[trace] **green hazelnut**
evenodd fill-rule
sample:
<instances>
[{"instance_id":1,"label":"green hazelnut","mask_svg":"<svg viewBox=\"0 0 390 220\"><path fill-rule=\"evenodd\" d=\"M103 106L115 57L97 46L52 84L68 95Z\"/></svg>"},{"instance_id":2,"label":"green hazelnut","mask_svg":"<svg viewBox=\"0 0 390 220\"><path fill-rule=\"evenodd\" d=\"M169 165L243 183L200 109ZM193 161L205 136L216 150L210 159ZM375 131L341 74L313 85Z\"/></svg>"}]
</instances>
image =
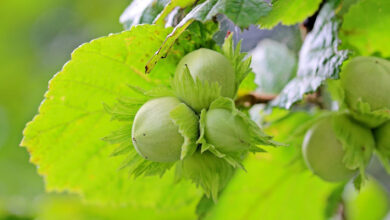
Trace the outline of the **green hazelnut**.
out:
<instances>
[{"instance_id":1,"label":"green hazelnut","mask_svg":"<svg viewBox=\"0 0 390 220\"><path fill-rule=\"evenodd\" d=\"M390 62L384 59L373 57L357 57L349 61L343 69L340 77L342 86L344 90L346 104L353 110L357 111L357 103L360 101L369 104L372 111L383 109L390 109L390 100L389 96L390 92Z\"/></svg>"},{"instance_id":2,"label":"green hazelnut","mask_svg":"<svg viewBox=\"0 0 390 220\"><path fill-rule=\"evenodd\" d=\"M251 146L248 140L251 140L250 133L248 130L248 125L244 122L242 118L234 114L230 111L225 109L212 109L206 112L205 127L205 138L208 143L213 145L219 150L223 152L234 152L243 150L247 150Z\"/></svg>"},{"instance_id":3,"label":"green hazelnut","mask_svg":"<svg viewBox=\"0 0 390 220\"><path fill-rule=\"evenodd\" d=\"M355 170L348 169L343 162L343 159L345 154L342 143L337 137L333 129L332 120L324 119L315 124L306 134L304 140L302 148L303 156L306 163L310 170L318 176L324 180L332 182L348 180L350 178L355 174Z\"/></svg>"},{"instance_id":4,"label":"green hazelnut","mask_svg":"<svg viewBox=\"0 0 390 220\"><path fill-rule=\"evenodd\" d=\"M151 100L145 103L138 111L133 122L132 135L133 144L137 152L146 159L157 162L173 162L180 159L181 149L184 142L184 137L180 134L179 129L170 116L170 112L182 102L174 97L164 97Z\"/></svg>"},{"instance_id":5,"label":"green hazelnut","mask_svg":"<svg viewBox=\"0 0 390 220\"><path fill-rule=\"evenodd\" d=\"M236 90L235 79L235 72L234 68L231 63L226 57L219 53L215 51L208 49L203 48L196 50L189 53L183 57L177 66L176 74L182 75L186 69L186 65L189 68L191 75L195 80L197 78L201 81L206 81L210 83L218 83L221 88L221 95L230 98L234 98Z\"/></svg>"}]
</instances>

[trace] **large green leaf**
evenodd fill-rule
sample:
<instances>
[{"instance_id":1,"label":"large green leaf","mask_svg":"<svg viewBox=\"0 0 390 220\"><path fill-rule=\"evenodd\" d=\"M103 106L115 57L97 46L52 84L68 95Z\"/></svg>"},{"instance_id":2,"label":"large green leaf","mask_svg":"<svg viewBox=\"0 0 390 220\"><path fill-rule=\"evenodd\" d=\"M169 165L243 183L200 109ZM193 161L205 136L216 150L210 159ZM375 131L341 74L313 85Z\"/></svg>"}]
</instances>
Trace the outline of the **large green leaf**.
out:
<instances>
[{"instance_id":1,"label":"large green leaf","mask_svg":"<svg viewBox=\"0 0 390 220\"><path fill-rule=\"evenodd\" d=\"M205 219L261 219L265 220L282 219L324 219L324 215L327 199L332 190L336 186L324 182L314 175L307 171L302 171L302 164L293 161L294 149L270 148L267 154L250 155L244 164L248 172L239 170L221 196L217 205L210 210Z\"/></svg>"},{"instance_id":2,"label":"large green leaf","mask_svg":"<svg viewBox=\"0 0 390 220\"><path fill-rule=\"evenodd\" d=\"M70 196L63 196L54 195L44 197L38 200L36 218L33 219L48 220L68 220L72 219L77 220L112 220L135 219L148 219L171 220L196 219L193 213L193 210L187 209L180 209L174 212L157 212L153 206L147 207L123 206L116 207L110 206L105 206L93 204L85 204L80 199Z\"/></svg>"},{"instance_id":3,"label":"large green leaf","mask_svg":"<svg viewBox=\"0 0 390 220\"><path fill-rule=\"evenodd\" d=\"M7 139L9 132L9 127L8 120L6 116L5 111L0 107L0 146L1 148L3 144Z\"/></svg>"},{"instance_id":4,"label":"large green leaf","mask_svg":"<svg viewBox=\"0 0 390 220\"><path fill-rule=\"evenodd\" d=\"M390 57L390 46L389 42L390 30L390 1L386 0L360 0L350 7L348 12L344 16L344 20L340 30L340 37L342 41L342 46L343 46L349 49L353 49L357 54L366 56L375 53L379 53L384 57Z\"/></svg>"},{"instance_id":5,"label":"large green leaf","mask_svg":"<svg viewBox=\"0 0 390 220\"><path fill-rule=\"evenodd\" d=\"M339 77L340 66L347 57L347 51L338 51L339 40L337 35L339 26L339 22L335 16L334 11L335 6L333 1L323 6L316 20L313 30L307 35L300 51L298 65L297 76L288 83L277 98L273 102L274 105L286 108L290 108L292 104L303 98L304 94L315 91L323 82L325 80L329 78L336 79Z\"/></svg>"},{"instance_id":6,"label":"large green leaf","mask_svg":"<svg viewBox=\"0 0 390 220\"><path fill-rule=\"evenodd\" d=\"M239 27L248 27L249 25L257 23L260 19L268 14L271 9L270 5L269 5L263 0L231 0L224 3L226 4L225 9L223 13Z\"/></svg>"},{"instance_id":7,"label":"large green leaf","mask_svg":"<svg viewBox=\"0 0 390 220\"><path fill-rule=\"evenodd\" d=\"M47 191L69 191L79 193L89 200L101 202L129 204L134 207L145 208L153 207L158 212L170 212L182 210L187 210L189 215L200 197L201 192L188 182L183 181L179 184L174 184L172 171L168 172L163 178L155 177L141 177L137 179L130 178L127 169L118 169L124 160L124 156L110 157L114 147L101 139L123 125L118 122L109 120L111 116L104 111L102 103L113 104L119 98L123 96L139 97L140 94L128 88L129 83L144 89L151 88L157 83L168 85L170 76L174 71L177 60L169 57L163 60L149 76L144 75L143 70L145 62L154 53L171 30L152 25L140 25L134 27L129 31L94 40L81 46L73 52L72 58L50 82L48 91L45 95L45 99L39 109L39 113L26 127L22 144L27 148L31 155L31 161L38 166L38 171L45 179Z\"/></svg>"},{"instance_id":8,"label":"large green leaf","mask_svg":"<svg viewBox=\"0 0 390 220\"><path fill-rule=\"evenodd\" d=\"M322 0L309 0L311 1L303 0L273 0L272 3L273 7L268 15L260 19L259 23L262 28L271 28L275 26L279 23L281 23L284 25L292 25L301 22L316 12Z\"/></svg>"}]
</instances>

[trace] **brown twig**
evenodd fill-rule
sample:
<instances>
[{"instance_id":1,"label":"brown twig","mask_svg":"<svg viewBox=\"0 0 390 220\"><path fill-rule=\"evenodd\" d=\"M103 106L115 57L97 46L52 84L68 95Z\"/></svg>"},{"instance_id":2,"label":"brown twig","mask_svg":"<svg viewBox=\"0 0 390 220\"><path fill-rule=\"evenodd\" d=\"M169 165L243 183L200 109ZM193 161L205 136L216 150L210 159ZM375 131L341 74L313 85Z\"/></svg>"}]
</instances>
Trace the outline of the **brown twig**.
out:
<instances>
[{"instance_id":1,"label":"brown twig","mask_svg":"<svg viewBox=\"0 0 390 220\"><path fill-rule=\"evenodd\" d=\"M256 92L252 92L239 97L240 98L236 99L236 104L237 106L250 107L256 104L268 104L278 96L275 94L264 94ZM319 108L323 109L324 107L323 100L320 93L320 90L318 90L314 93L313 93L305 95L304 100L305 102L314 104L318 106Z\"/></svg>"},{"instance_id":2,"label":"brown twig","mask_svg":"<svg viewBox=\"0 0 390 220\"><path fill-rule=\"evenodd\" d=\"M254 92L243 95L236 100L236 105L239 106L249 107L254 105L255 104L263 103L266 104L270 102L278 96L274 94L262 94Z\"/></svg>"},{"instance_id":3,"label":"brown twig","mask_svg":"<svg viewBox=\"0 0 390 220\"><path fill-rule=\"evenodd\" d=\"M311 103L317 106L322 109L325 109L324 101L321 94L321 90L320 88L314 93L313 93L305 95L304 100L309 103Z\"/></svg>"}]
</instances>

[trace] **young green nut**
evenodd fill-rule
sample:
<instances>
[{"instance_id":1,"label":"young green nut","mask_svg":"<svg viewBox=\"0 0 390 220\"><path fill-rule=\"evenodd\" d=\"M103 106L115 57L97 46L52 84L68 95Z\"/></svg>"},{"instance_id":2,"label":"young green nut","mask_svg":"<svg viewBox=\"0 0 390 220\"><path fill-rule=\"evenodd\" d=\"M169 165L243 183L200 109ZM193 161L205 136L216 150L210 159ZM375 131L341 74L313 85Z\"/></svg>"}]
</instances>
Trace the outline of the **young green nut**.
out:
<instances>
[{"instance_id":1,"label":"young green nut","mask_svg":"<svg viewBox=\"0 0 390 220\"><path fill-rule=\"evenodd\" d=\"M176 97L164 97L151 100L145 103L138 111L133 122L132 133L132 138L133 144L137 152L143 157L148 160L156 162L173 162L180 159L181 149L184 142L183 136L179 133L178 126L173 121L170 116L170 112L181 103Z\"/></svg>"},{"instance_id":2,"label":"young green nut","mask_svg":"<svg viewBox=\"0 0 390 220\"><path fill-rule=\"evenodd\" d=\"M306 133L303 144L302 149L304 159L307 165L312 172L321 178L326 181L333 182L342 181L346 180L350 178L354 175L356 171L349 169L344 165L343 160L345 154L342 143L337 138L332 126L332 120L324 119L316 124Z\"/></svg>"},{"instance_id":3,"label":"young green nut","mask_svg":"<svg viewBox=\"0 0 390 220\"><path fill-rule=\"evenodd\" d=\"M197 78L201 81L206 81L210 83L218 83L221 88L221 95L225 97L234 98L236 89L235 86L235 73L234 68L230 62L226 57L219 53L215 51L208 49L202 48L191 52L182 58L178 65L177 64L176 74L182 75L188 66L192 77L195 79Z\"/></svg>"},{"instance_id":4,"label":"young green nut","mask_svg":"<svg viewBox=\"0 0 390 220\"><path fill-rule=\"evenodd\" d=\"M347 63L341 74L341 83L344 90L346 104L353 110L357 111L356 107L358 102L361 101L370 105L372 111L380 109L390 109L390 100L389 96L390 92L390 62L384 59L373 57L356 57Z\"/></svg>"},{"instance_id":5,"label":"young green nut","mask_svg":"<svg viewBox=\"0 0 390 220\"><path fill-rule=\"evenodd\" d=\"M243 120L240 116L234 115L231 111L224 109L212 109L206 112L205 127L205 138L208 143L213 145L219 150L223 152L235 152L249 149L250 145L249 140L251 139L247 124Z\"/></svg>"},{"instance_id":6,"label":"young green nut","mask_svg":"<svg viewBox=\"0 0 390 220\"><path fill-rule=\"evenodd\" d=\"M374 135L376 143L376 146L378 150L383 156L389 158L390 160L390 120L374 130Z\"/></svg>"}]
</instances>

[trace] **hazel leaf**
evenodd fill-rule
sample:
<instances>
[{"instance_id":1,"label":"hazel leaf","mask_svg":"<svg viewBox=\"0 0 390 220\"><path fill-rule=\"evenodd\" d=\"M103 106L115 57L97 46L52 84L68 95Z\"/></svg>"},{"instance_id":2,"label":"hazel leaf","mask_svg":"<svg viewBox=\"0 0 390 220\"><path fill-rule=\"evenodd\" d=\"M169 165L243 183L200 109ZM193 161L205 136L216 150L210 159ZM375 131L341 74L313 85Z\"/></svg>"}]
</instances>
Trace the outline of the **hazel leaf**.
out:
<instances>
[{"instance_id":1,"label":"hazel leaf","mask_svg":"<svg viewBox=\"0 0 390 220\"><path fill-rule=\"evenodd\" d=\"M145 164L140 162L140 156L133 158L136 153L129 139L131 135L124 127L131 128L132 120L139 106L149 98L129 88L129 84L136 85L142 90L146 91L159 86L169 86L174 71L178 60L171 56L161 61L155 69L148 76L143 73L145 62L159 47L171 30L154 25L138 25L127 31L118 34L114 34L94 40L79 47L72 54L71 60L55 75L49 84L49 90L45 94L45 99L39 108L39 112L32 122L28 123L24 131L24 138L21 145L26 147L31 156L31 162L38 166L38 173L44 177L47 191L61 192L65 191L79 194L87 201L96 202L100 204L128 204L132 206L137 199L137 208L143 208L153 206L158 207L155 212L188 213L195 208L197 202L202 193L189 183L173 184L172 180L174 173L170 170L161 178L157 176L141 177L137 179L129 178L129 172L133 172L137 175L148 167L146 174L160 173L161 169L165 170L169 165L162 167L155 164ZM113 135L109 135L112 131L125 129ZM195 216L187 214L181 218L187 219ZM116 114L114 121L108 111ZM136 166L127 166L131 163ZM101 139L105 136L107 141ZM125 169L119 168L126 165ZM112 158L112 154L118 155ZM120 103L120 107L115 105Z\"/></svg>"},{"instance_id":2,"label":"hazel leaf","mask_svg":"<svg viewBox=\"0 0 390 220\"><path fill-rule=\"evenodd\" d=\"M312 15L316 12L321 3L321 0L312 0L308 1L302 0L272 0L273 7L269 14L259 20L260 28L266 28L270 29L272 28L280 23L284 25L293 25L303 21L303 20Z\"/></svg>"},{"instance_id":3,"label":"hazel leaf","mask_svg":"<svg viewBox=\"0 0 390 220\"><path fill-rule=\"evenodd\" d=\"M371 55L375 53L379 54L383 57L390 57L390 45L388 41L388 37L383 36L390 36L390 29L388 28L390 25L390 2L387 0L377 0L373 1L365 0L361 0L353 4L343 16L343 22L340 29L340 38L342 42L342 47L354 50L355 54L366 56Z\"/></svg>"},{"instance_id":4,"label":"hazel leaf","mask_svg":"<svg viewBox=\"0 0 390 220\"><path fill-rule=\"evenodd\" d=\"M277 98L272 103L273 105L285 108L289 108L296 102L302 99L303 95L307 93L314 92L327 78L335 79L339 78L340 66L347 57L347 51L343 50L342 51L338 50L339 40L337 35L340 22L336 17L334 11L334 3L330 2L323 6L318 15L312 31L306 36L299 54L299 58L297 76L290 81L284 88Z\"/></svg>"}]
</instances>

